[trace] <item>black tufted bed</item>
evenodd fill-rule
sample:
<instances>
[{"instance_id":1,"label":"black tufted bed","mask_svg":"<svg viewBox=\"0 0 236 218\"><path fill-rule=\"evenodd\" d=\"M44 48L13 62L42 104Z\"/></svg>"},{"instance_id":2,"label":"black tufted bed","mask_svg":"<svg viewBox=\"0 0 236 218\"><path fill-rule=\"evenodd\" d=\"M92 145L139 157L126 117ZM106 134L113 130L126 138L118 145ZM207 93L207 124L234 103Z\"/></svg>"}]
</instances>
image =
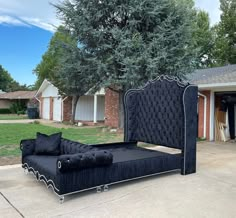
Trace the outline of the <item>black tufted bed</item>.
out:
<instances>
[{"instance_id":1,"label":"black tufted bed","mask_svg":"<svg viewBox=\"0 0 236 218\"><path fill-rule=\"evenodd\" d=\"M186 83L181 83L178 79L161 76L155 80L148 82L144 88L135 90L135 88L126 92L124 100L125 108L125 117L124 142L107 144L87 145L61 138L56 134L50 138L43 135L38 135L36 139L21 140L22 160L22 167L28 171L33 172L38 180L43 180L47 186L52 187L56 194L60 197L60 201L63 202L64 196L70 194L94 188L100 191L102 187L107 190L109 185L135 179L167 172L180 171L182 175L185 175L196 172L196 144L197 122L197 87ZM148 149L137 146L137 142L141 142L164 146L177 149L179 152L172 154L155 150ZM58 147L46 152L49 146L40 150L38 147L43 143L42 139L54 140L59 140Z\"/></svg>"}]
</instances>

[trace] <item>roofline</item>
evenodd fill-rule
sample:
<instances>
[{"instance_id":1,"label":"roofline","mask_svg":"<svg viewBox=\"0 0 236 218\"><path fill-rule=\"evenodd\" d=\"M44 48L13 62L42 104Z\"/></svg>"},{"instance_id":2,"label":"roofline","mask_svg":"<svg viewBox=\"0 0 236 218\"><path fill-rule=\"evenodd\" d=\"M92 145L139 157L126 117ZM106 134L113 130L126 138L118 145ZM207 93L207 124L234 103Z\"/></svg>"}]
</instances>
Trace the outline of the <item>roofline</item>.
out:
<instances>
[{"instance_id":1,"label":"roofline","mask_svg":"<svg viewBox=\"0 0 236 218\"><path fill-rule=\"evenodd\" d=\"M40 94L42 91L44 90L42 90L45 83L47 83L49 85L54 85L46 79L44 79L41 85L37 91L34 97L37 97L39 93Z\"/></svg>"},{"instance_id":2,"label":"roofline","mask_svg":"<svg viewBox=\"0 0 236 218\"><path fill-rule=\"evenodd\" d=\"M0 99L3 100L18 100L16 99L26 100L35 98L35 95L31 96L32 97L27 97L23 95L23 98L22 95L14 97L13 95L13 97L9 96L11 97L3 96L4 95L12 93L21 92L21 91L12 91L14 92L2 93L0 95ZM35 92L36 94L36 91L22 91L24 92Z\"/></svg>"},{"instance_id":3,"label":"roofline","mask_svg":"<svg viewBox=\"0 0 236 218\"><path fill-rule=\"evenodd\" d=\"M52 83L46 79L44 79L44 80L34 96L37 100L37 97L39 94L43 92L43 91L47 86L44 88L46 82L47 85L50 85L58 89L59 92L59 89ZM91 96L98 95L105 95L105 90L103 87L95 93L93 94L91 94ZM90 95L89 92L89 91L84 94L85 95ZM58 95L60 95L59 93L58 91ZM67 96L65 93L63 94Z\"/></svg>"},{"instance_id":4,"label":"roofline","mask_svg":"<svg viewBox=\"0 0 236 218\"><path fill-rule=\"evenodd\" d=\"M218 88L227 87L231 87L236 86L236 82L229 82L227 83L219 83L205 84L195 84L199 87L197 88Z\"/></svg>"}]
</instances>

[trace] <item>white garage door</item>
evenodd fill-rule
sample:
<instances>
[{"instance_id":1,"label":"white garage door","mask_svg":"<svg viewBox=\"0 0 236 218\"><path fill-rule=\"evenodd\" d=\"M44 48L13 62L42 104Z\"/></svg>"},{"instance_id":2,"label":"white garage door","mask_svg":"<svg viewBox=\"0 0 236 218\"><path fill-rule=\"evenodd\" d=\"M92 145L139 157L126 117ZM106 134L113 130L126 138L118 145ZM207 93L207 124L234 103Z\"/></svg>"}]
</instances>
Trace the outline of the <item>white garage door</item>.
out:
<instances>
[{"instance_id":1,"label":"white garage door","mask_svg":"<svg viewBox=\"0 0 236 218\"><path fill-rule=\"evenodd\" d=\"M48 119L49 121L50 117L50 98L43 98L43 115L42 113L43 119Z\"/></svg>"},{"instance_id":2,"label":"white garage door","mask_svg":"<svg viewBox=\"0 0 236 218\"><path fill-rule=\"evenodd\" d=\"M61 98L57 98L57 97L53 99L53 120L56 121L61 121Z\"/></svg>"}]
</instances>

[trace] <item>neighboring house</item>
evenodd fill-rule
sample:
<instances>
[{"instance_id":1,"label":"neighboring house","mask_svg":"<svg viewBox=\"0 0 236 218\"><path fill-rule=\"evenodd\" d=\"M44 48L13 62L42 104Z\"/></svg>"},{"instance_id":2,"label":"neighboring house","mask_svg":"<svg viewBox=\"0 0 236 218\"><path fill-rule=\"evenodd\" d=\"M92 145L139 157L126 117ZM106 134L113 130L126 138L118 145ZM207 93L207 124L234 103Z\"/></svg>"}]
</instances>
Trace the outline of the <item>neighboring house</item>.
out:
<instances>
[{"instance_id":1,"label":"neighboring house","mask_svg":"<svg viewBox=\"0 0 236 218\"><path fill-rule=\"evenodd\" d=\"M232 139L234 139L236 132L235 124L236 122L235 109L236 101L236 65L228 65L228 66L213 68L197 70L192 74L190 75L189 80L194 84L198 85L199 91L198 118L199 122L198 129L198 137L202 137L208 140L212 141L217 139L216 128L218 128L216 124L220 122L226 124L225 134Z\"/></svg>"},{"instance_id":2,"label":"neighboring house","mask_svg":"<svg viewBox=\"0 0 236 218\"><path fill-rule=\"evenodd\" d=\"M0 93L0 109L9 109L14 102L19 102L19 101L27 106L29 104L33 102L34 104L37 103L34 98L36 91L14 91L16 92Z\"/></svg>"},{"instance_id":3,"label":"neighboring house","mask_svg":"<svg viewBox=\"0 0 236 218\"><path fill-rule=\"evenodd\" d=\"M55 87L52 83L45 79L37 92L35 96L40 103L40 117L43 119L58 121L70 121L72 113L72 96L61 96L57 87ZM96 123L100 121L104 121L105 103L105 94L104 89L102 89L93 95L85 95L80 98L77 104L76 109L75 120L83 122L91 122Z\"/></svg>"}]
</instances>

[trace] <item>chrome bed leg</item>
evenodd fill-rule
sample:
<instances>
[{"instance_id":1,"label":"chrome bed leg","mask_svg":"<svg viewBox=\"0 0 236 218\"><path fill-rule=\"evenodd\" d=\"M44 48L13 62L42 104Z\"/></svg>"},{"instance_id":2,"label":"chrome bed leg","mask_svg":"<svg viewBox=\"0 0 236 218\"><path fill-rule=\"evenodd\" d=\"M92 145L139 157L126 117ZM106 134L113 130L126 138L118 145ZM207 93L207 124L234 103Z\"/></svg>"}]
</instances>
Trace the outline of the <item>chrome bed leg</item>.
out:
<instances>
[{"instance_id":1,"label":"chrome bed leg","mask_svg":"<svg viewBox=\"0 0 236 218\"><path fill-rule=\"evenodd\" d=\"M101 193L102 191L102 186L97 186L96 189L97 193Z\"/></svg>"},{"instance_id":2,"label":"chrome bed leg","mask_svg":"<svg viewBox=\"0 0 236 218\"><path fill-rule=\"evenodd\" d=\"M64 198L66 197L62 196L59 196L59 200L60 204L64 203Z\"/></svg>"},{"instance_id":3,"label":"chrome bed leg","mask_svg":"<svg viewBox=\"0 0 236 218\"><path fill-rule=\"evenodd\" d=\"M108 185L104 185L103 189L105 193L106 192L109 191L109 186Z\"/></svg>"},{"instance_id":4,"label":"chrome bed leg","mask_svg":"<svg viewBox=\"0 0 236 218\"><path fill-rule=\"evenodd\" d=\"M35 176L36 176L36 180L39 182L40 181L39 178L39 173L37 172Z\"/></svg>"},{"instance_id":5,"label":"chrome bed leg","mask_svg":"<svg viewBox=\"0 0 236 218\"><path fill-rule=\"evenodd\" d=\"M27 168L24 168L24 172L27 176L29 172Z\"/></svg>"}]
</instances>

